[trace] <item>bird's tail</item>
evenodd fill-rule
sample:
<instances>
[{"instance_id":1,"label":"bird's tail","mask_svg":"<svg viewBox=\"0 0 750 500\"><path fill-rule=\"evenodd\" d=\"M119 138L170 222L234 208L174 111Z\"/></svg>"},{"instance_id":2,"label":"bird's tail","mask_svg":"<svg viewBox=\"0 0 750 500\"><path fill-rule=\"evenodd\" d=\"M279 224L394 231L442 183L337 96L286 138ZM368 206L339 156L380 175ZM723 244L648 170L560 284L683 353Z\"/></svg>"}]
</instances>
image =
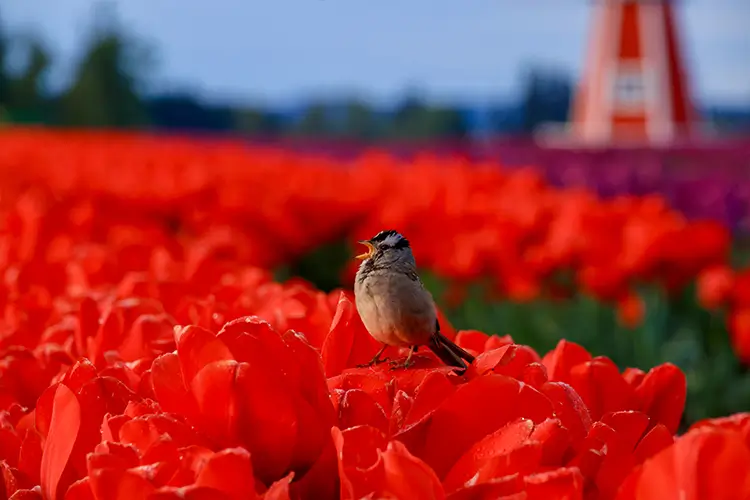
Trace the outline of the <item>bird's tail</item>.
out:
<instances>
[{"instance_id":1,"label":"bird's tail","mask_svg":"<svg viewBox=\"0 0 750 500\"><path fill-rule=\"evenodd\" d=\"M436 321L436 332L432 337L428 345L429 349L443 361L447 365L459 368L461 369L459 374L463 374L467 368L467 361L470 365L476 358L458 346L442 334L440 331L439 321Z\"/></svg>"}]
</instances>

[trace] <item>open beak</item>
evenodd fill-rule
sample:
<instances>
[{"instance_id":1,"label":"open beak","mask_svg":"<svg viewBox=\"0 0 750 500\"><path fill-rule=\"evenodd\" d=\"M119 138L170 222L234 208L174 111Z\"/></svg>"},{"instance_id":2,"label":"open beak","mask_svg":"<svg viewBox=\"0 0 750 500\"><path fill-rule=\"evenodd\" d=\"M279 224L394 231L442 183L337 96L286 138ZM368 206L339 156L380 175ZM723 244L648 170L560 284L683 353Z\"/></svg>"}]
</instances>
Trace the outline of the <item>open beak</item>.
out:
<instances>
[{"instance_id":1,"label":"open beak","mask_svg":"<svg viewBox=\"0 0 750 500\"><path fill-rule=\"evenodd\" d=\"M375 251L375 247L370 242L366 240L358 241L358 243L367 247L367 252L356 256L355 258L359 260L364 260L369 258L373 255Z\"/></svg>"}]
</instances>

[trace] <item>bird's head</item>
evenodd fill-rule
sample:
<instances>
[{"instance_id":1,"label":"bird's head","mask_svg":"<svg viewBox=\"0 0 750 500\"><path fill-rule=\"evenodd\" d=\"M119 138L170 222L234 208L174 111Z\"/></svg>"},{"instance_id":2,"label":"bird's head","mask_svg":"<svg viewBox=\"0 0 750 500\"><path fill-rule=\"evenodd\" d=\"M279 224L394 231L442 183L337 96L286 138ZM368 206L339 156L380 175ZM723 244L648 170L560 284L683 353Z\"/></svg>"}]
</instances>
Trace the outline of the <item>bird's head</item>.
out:
<instances>
[{"instance_id":1,"label":"bird's head","mask_svg":"<svg viewBox=\"0 0 750 500\"><path fill-rule=\"evenodd\" d=\"M413 256L409 242L403 235L394 230L385 230L380 232L368 240L362 240L358 242L366 247L368 251L356 256L357 259L365 261L382 261L386 262L405 261L413 263Z\"/></svg>"}]
</instances>

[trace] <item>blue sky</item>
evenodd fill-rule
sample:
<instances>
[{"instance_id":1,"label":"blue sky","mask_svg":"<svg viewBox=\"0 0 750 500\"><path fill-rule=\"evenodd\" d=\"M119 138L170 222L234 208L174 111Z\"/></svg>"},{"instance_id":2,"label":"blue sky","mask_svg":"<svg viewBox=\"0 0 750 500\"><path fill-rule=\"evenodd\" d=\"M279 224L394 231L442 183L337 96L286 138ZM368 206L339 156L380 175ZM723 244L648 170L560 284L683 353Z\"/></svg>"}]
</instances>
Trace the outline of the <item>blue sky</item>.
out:
<instances>
[{"instance_id":1,"label":"blue sky","mask_svg":"<svg viewBox=\"0 0 750 500\"><path fill-rule=\"evenodd\" d=\"M314 94L352 94L382 102L399 95L408 85L424 89L431 98L478 102L498 98L512 98L518 91L521 73L528 64L548 64L577 73L581 68L588 31L591 0L115 0L120 19L132 33L148 41L156 51L158 66L150 77L154 90L179 89L194 91L209 99L283 104ZM750 0L683 0L677 2L694 93L701 103L750 104ZM95 0L10 0L3 3L1 14L6 27L15 32L34 32L43 38L58 61L49 78L52 86L64 85L80 52Z\"/></svg>"}]
</instances>

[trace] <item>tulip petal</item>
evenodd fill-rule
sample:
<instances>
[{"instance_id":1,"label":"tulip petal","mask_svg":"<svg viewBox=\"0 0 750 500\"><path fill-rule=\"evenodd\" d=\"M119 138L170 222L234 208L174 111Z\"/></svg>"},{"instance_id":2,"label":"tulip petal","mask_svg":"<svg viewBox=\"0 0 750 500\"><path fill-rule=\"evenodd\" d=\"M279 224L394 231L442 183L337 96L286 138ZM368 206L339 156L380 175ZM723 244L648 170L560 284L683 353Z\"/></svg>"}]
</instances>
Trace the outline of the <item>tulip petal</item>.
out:
<instances>
[{"instance_id":1,"label":"tulip petal","mask_svg":"<svg viewBox=\"0 0 750 500\"><path fill-rule=\"evenodd\" d=\"M64 498L66 500L95 500L94 494L91 488L88 476L75 482L68 488Z\"/></svg>"},{"instance_id":2,"label":"tulip petal","mask_svg":"<svg viewBox=\"0 0 750 500\"><path fill-rule=\"evenodd\" d=\"M34 484L40 484L40 473L43 450L42 441L38 433L32 429L28 429L20 447L18 465L19 470L28 476Z\"/></svg>"},{"instance_id":3,"label":"tulip petal","mask_svg":"<svg viewBox=\"0 0 750 500\"><path fill-rule=\"evenodd\" d=\"M456 392L456 388L448 379L444 373L436 372L426 376L419 385L414 392L414 399L409 411L406 416L402 431L406 432L412 427L425 420L436 411L443 402L450 396Z\"/></svg>"},{"instance_id":4,"label":"tulip petal","mask_svg":"<svg viewBox=\"0 0 750 500\"><path fill-rule=\"evenodd\" d=\"M566 454L570 448L572 441L570 431L564 427L559 419L548 419L543 422L535 426L530 438L530 440L540 443L542 450L541 464L547 466L555 466L562 463Z\"/></svg>"},{"instance_id":5,"label":"tulip petal","mask_svg":"<svg viewBox=\"0 0 750 500\"><path fill-rule=\"evenodd\" d=\"M524 390L536 391L526 385L521 391L521 384L517 380L501 375L489 374L475 379L462 386L442 403L438 410L431 415L423 450L418 453L435 471L439 477L444 477L453 463L475 442L493 432L514 419L521 417L539 418L541 422L552 415L552 408L548 401L539 393L534 396ZM521 404L521 398L528 398L529 406ZM537 403L543 403L546 407L536 408ZM497 405L500 400L503 404Z\"/></svg>"},{"instance_id":6,"label":"tulip petal","mask_svg":"<svg viewBox=\"0 0 750 500\"><path fill-rule=\"evenodd\" d=\"M328 390L321 360L319 354L302 336L289 331L283 337L290 359L294 361L290 365L299 367L299 373L295 374L289 373L287 379L290 385L290 390L296 390L297 396L293 398L296 409L297 419L299 427L298 434L302 438L297 440L297 444L294 454L296 458L293 467L297 470L309 466L316 461L322 450L330 440L330 429L334 425L336 418L331 395Z\"/></svg>"},{"instance_id":7,"label":"tulip petal","mask_svg":"<svg viewBox=\"0 0 750 500\"><path fill-rule=\"evenodd\" d=\"M9 466L6 461L0 461L0 493L4 493L6 497L13 495L20 491L29 490L32 486L31 481L21 472L19 470Z\"/></svg>"},{"instance_id":8,"label":"tulip petal","mask_svg":"<svg viewBox=\"0 0 750 500\"><path fill-rule=\"evenodd\" d=\"M243 448L224 449L210 457L195 481L196 486L202 486L214 489L223 493L232 500L240 500L256 498L254 475L249 453Z\"/></svg>"},{"instance_id":9,"label":"tulip petal","mask_svg":"<svg viewBox=\"0 0 750 500\"><path fill-rule=\"evenodd\" d=\"M14 467L18 466L17 460L21 447L21 443L16 433L15 429L12 430L8 428L0 428L0 460L5 460L8 465ZM2 417L1 412L0 417Z\"/></svg>"},{"instance_id":10,"label":"tulip petal","mask_svg":"<svg viewBox=\"0 0 750 500\"><path fill-rule=\"evenodd\" d=\"M290 500L290 484L294 477L294 473L292 472L285 477L273 483L263 496L263 500Z\"/></svg>"},{"instance_id":11,"label":"tulip petal","mask_svg":"<svg viewBox=\"0 0 750 500\"><path fill-rule=\"evenodd\" d=\"M318 413L322 421L332 425L335 418L320 353L301 335L293 331L289 331L283 335L282 339L290 351L295 362L290 364L299 367L299 372L295 380L302 395Z\"/></svg>"},{"instance_id":12,"label":"tulip petal","mask_svg":"<svg viewBox=\"0 0 750 500\"><path fill-rule=\"evenodd\" d=\"M238 429L238 420L240 411L235 393L235 386L238 375L239 364L233 360L227 361L216 361L205 366L196 374L191 383L191 391L197 404L198 412L195 417L195 425L219 446L230 446L235 443Z\"/></svg>"},{"instance_id":13,"label":"tulip petal","mask_svg":"<svg viewBox=\"0 0 750 500\"><path fill-rule=\"evenodd\" d=\"M746 412L744 413L739 413L725 417L701 420L692 425L690 430L704 428L702 427L719 428L738 431L745 436L746 443L750 446L750 413Z\"/></svg>"},{"instance_id":14,"label":"tulip petal","mask_svg":"<svg viewBox=\"0 0 750 500\"><path fill-rule=\"evenodd\" d=\"M381 457L378 451L387 447L387 441L382 432L369 426L359 426L342 431L336 427L332 428L332 436L337 453L340 484L340 496L341 500L354 499L359 499L374 491L377 486L382 483L384 471Z\"/></svg>"},{"instance_id":15,"label":"tulip petal","mask_svg":"<svg viewBox=\"0 0 750 500\"><path fill-rule=\"evenodd\" d=\"M379 491L390 494L397 498L419 498L439 500L445 498L444 491L436 474L427 464L412 455L403 444L398 441L390 441L385 452L381 452L384 472L384 483Z\"/></svg>"},{"instance_id":16,"label":"tulip petal","mask_svg":"<svg viewBox=\"0 0 750 500\"><path fill-rule=\"evenodd\" d=\"M331 324L330 330L323 344L321 354L325 370L326 376L331 377L339 374L346 368L355 366L369 361L379 349L377 342L371 337L364 327L354 305L342 291L340 296L335 315Z\"/></svg>"},{"instance_id":17,"label":"tulip petal","mask_svg":"<svg viewBox=\"0 0 750 500\"><path fill-rule=\"evenodd\" d=\"M556 498L568 500L582 500L584 491L584 479L579 470L575 468L563 468L548 472L536 474L525 478L527 497L530 500L543 500L552 498Z\"/></svg>"},{"instance_id":18,"label":"tulip petal","mask_svg":"<svg viewBox=\"0 0 750 500\"><path fill-rule=\"evenodd\" d=\"M530 438L535 424L529 419L517 419L483 438L470 447L455 463L445 477L443 484L447 491L453 491L459 488L469 481L485 463L496 457L506 455L519 448Z\"/></svg>"},{"instance_id":19,"label":"tulip petal","mask_svg":"<svg viewBox=\"0 0 750 500\"><path fill-rule=\"evenodd\" d=\"M662 424L657 424L641 439L634 451L634 456L637 463L641 463L673 444L674 440L672 433Z\"/></svg>"},{"instance_id":20,"label":"tulip petal","mask_svg":"<svg viewBox=\"0 0 750 500\"><path fill-rule=\"evenodd\" d=\"M268 366L268 369L275 369L285 373L294 372L297 367L290 356L288 348L277 331L273 329L268 322L256 316L246 316L230 321L223 326L216 337L228 347L234 359L254 365Z\"/></svg>"},{"instance_id":21,"label":"tulip petal","mask_svg":"<svg viewBox=\"0 0 750 500\"><path fill-rule=\"evenodd\" d=\"M13 495L9 497L9 500L40 500L44 499L37 486L37 488L31 489L20 489L16 491Z\"/></svg>"},{"instance_id":22,"label":"tulip petal","mask_svg":"<svg viewBox=\"0 0 750 500\"><path fill-rule=\"evenodd\" d=\"M87 470L90 476L96 469L109 468L114 468L125 469L139 466L139 457L137 452L132 446L109 442L98 444L95 451L87 456Z\"/></svg>"},{"instance_id":23,"label":"tulip petal","mask_svg":"<svg viewBox=\"0 0 750 500\"><path fill-rule=\"evenodd\" d=\"M163 409L169 412L184 415L189 419L193 418L197 411L196 403L183 377L177 353L167 353L155 359L151 369L151 380L154 393Z\"/></svg>"},{"instance_id":24,"label":"tulip petal","mask_svg":"<svg viewBox=\"0 0 750 500\"><path fill-rule=\"evenodd\" d=\"M395 395L389 423L388 435L393 435L403 428L405 424L406 418L412 407L414 402L413 398L400 389Z\"/></svg>"},{"instance_id":25,"label":"tulip petal","mask_svg":"<svg viewBox=\"0 0 750 500\"><path fill-rule=\"evenodd\" d=\"M571 436L574 442L578 441L584 438L588 433L592 424L592 420L587 409L580 396L568 384L561 382L548 382L542 386L541 392L552 402L555 414L562 424L571 432Z\"/></svg>"},{"instance_id":26,"label":"tulip petal","mask_svg":"<svg viewBox=\"0 0 750 500\"><path fill-rule=\"evenodd\" d=\"M641 381L636 390L636 394L641 402L641 409L650 416L653 422L664 424L671 433L676 433L678 429L685 405L687 389L686 379L684 373L674 365L668 363L656 367L650 370Z\"/></svg>"},{"instance_id":27,"label":"tulip petal","mask_svg":"<svg viewBox=\"0 0 750 500\"><path fill-rule=\"evenodd\" d=\"M610 359L598 357L588 362L574 366L570 373L570 384L580 396L588 409L593 420L600 420L604 414L617 411L637 409L638 404L634 389L622 378L617 367Z\"/></svg>"},{"instance_id":28,"label":"tulip petal","mask_svg":"<svg viewBox=\"0 0 750 500\"><path fill-rule=\"evenodd\" d=\"M347 390L358 389L363 391L370 395L383 409L386 414L390 414L392 405L391 380L386 372L374 371L367 369L350 369L338 375L328 379L328 388L331 393L337 390L345 391Z\"/></svg>"},{"instance_id":29,"label":"tulip petal","mask_svg":"<svg viewBox=\"0 0 750 500\"><path fill-rule=\"evenodd\" d=\"M211 456L215 453L206 447L191 445L178 450L180 457L179 465L177 470L173 476L168 482L167 486L185 486L193 484L195 480Z\"/></svg>"},{"instance_id":30,"label":"tulip petal","mask_svg":"<svg viewBox=\"0 0 750 500\"><path fill-rule=\"evenodd\" d=\"M194 486L190 485L185 487L178 488L170 487L163 487L149 495L147 500L230 500L230 498L220 491L212 488Z\"/></svg>"},{"instance_id":31,"label":"tulip petal","mask_svg":"<svg viewBox=\"0 0 750 500\"><path fill-rule=\"evenodd\" d=\"M301 436L294 393L290 391L284 380L280 380L272 374L266 373L247 363L240 363L236 374L237 408L241 413L242 426L237 429L240 440L250 451L254 470L259 479L268 484L287 473L291 466L302 467L311 467L317 456L304 456L305 463L294 463L294 454L298 442L304 439L319 439L320 436ZM325 428L316 427L316 433L327 432ZM310 451L311 445L304 448Z\"/></svg>"},{"instance_id":32,"label":"tulip petal","mask_svg":"<svg viewBox=\"0 0 750 500\"><path fill-rule=\"evenodd\" d=\"M368 425L378 429L385 433L388 433L388 421L382 409L373 398L363 391L354 389L345 392L339 404L339 426L342 430L360 425Z\"/></svg>"},{"instance_id":33,"label":"tulip petal","mask_svg":"<svg viewBox=\"0 0 750 500\"><path fill-rule=\"evenodd\" d=\"M591 361L592 357L585 348L575 343L562 339L558 343L555 349L551 351L543 358L542 362L547 369L549 380L570 383L570 375L573 368L577 365Z\"/></svg>"},{"instance_id":34,"label":"tulip petal","mask_svg":"<svg viewBox=\"0 0 750 500\"><path fill-rule=\"evenodd\" d=\"M524 480L519 474L500 478L483 483L465 486L451 493L447 497L448 500L526 500L528 497L524 490L525 486Z\"/></svg>"},{"instance_id":35,"label":"tulip petal","mask_svg":"<svg viewBox=\"0 0 750 500\"><path fill-rule=\"evenodd\" d=\"M209 331L197 326L178 327L174 329L177 348L177 352L184 382L189 385L200 370L215 361L234 360L232 354L225 344Z\"/></svg>"},{"instance_id":36,"label":"tulip petal","mask_svg":"<svg viewBox=\"0 0 750 500\"><path fill-rule=\"evenodd\" d=\"M96 469L90 476L89 480L95 500L128 500L136 498L148 498L151 493L155 492L156 488L141 474L133 470L110 468Z\"/></svg>"},{"instance_id":37,"label":"tulip petal","mask_svg":"<svg viewBox=\"0 0 750 500\"><path fill-rule=\"evenodd\" d=\"M649 419L647 415L641 412L629 411L611 413L604 415L601 422L609 426L616 431L624 446L629 451L634 450L641 439L649 425Z\"/></svg>"},{"instance_id":38,"label":"tulip petal","mask_svg":"<svg viewBox=\"0 0 750 500\"><path fill-rule=\"evenodd\" d=\"M483 353L485 345L489 336L482 332L475 330L461 330L456 333L455 342L458 346L466 349L470 349L477 353Z\"/></svg>"},{"instance_id":39,"label":"tulip petal","mask_svg":"<svg viewBox=\"0 0 750 500\"><path fill-rule=\"evenodd\" d=\"M62 380L63 383L75 393L79 392L84 385L95 378L97 375L97 368L86 358L80 360L66 372Z\"/></svg>"},{"instance_id":40,"label":"tulip petal","mask_svg":"<svg viewBox=\"0 0 750 500\"><path fill-rule=\"evenodd\" d=\"M489 370L501 375L505 375L520 380L523 378L524 369L529 365L533 363L539 363L541 360L536 352L534 352L530 347L511 344L494 351L486 352L478 357L475 363L476 369L478 374L482 374Z\"/></svg>"},{"instance_id":41,"label":"tulip petal","mask_svg":"<svg viewBox=\"0 0 750 500\"><path fill-rule=\"evenodd\" d=\"M81 422L81 408L76 396L65 384L59 384L55 391L51 422L49 432L43 448L40 477L45 498L52 500L58 499L58 487L62 475L75 444Z\"/></svg>"},{"instance_id":42,"label":"tulip petal","mask_svg":"<svg viewBox=\"0 0 750 500\"><path fill-rule=\"evenodd\" d=\"M746 474L750 467L750 450L737 431L705 428L690 431L670 446L648 459L624 481L617 496L617 500L625 500L635 498L642 500L681 498L692 499L741 499L750 498L750 475ZM729 482L726 478L732 478Z\"/></svg>"},{"instance_id":43,"label":"tulip petal","mask_svg":"<svg viewBox=\"0 0 750 500\"><path fill-rule=\"evenodd\" d=\"M334 498L338 497L340 490L338 473L336 474L338 461L336 448L332 437L325 443L321 453L311 468L305 472L299 480L295 481L291 484L292 498L310 498L315 497L323 499Z\"/></svg>"}]
</instances>

